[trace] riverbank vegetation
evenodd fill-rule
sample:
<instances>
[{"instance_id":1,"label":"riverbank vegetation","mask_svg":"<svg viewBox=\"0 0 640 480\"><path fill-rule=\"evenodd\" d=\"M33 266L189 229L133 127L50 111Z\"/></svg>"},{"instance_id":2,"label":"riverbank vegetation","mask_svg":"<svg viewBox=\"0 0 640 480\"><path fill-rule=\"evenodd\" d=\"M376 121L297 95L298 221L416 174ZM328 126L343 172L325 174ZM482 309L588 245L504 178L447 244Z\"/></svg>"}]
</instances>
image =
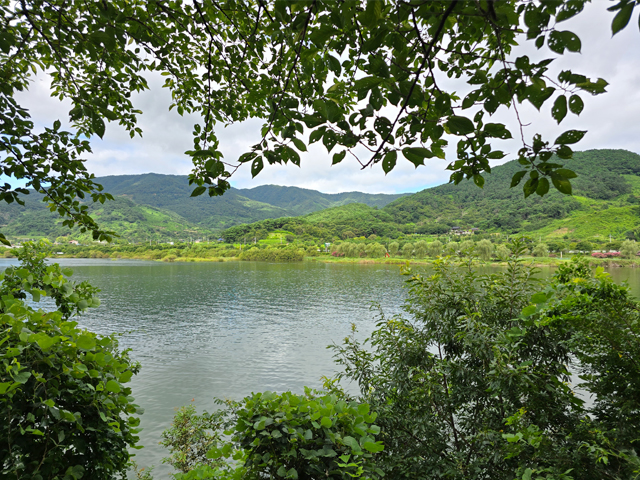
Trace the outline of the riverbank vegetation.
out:
<instances>
[{"instance_id":1,"label":"riverbank vegetation","mask_svg":"<svg viewBox=\"0 0 640 480\"><path fill-rule=\"evenodd\" d=\"M455 262L437 257L427 277L405 268L408 292L403 314L390 317L380 310L376 329L367 341L358 341L355 335L332 347L341 370L335 377L325 379L323 392L256 393L241 400L222 400L220 412L197 414L193 407L182 408L162 438L168 450L167 462L177 468L176 480L214 479L309 478L480 479L490 477L498 480L635 478L640 472L637 450L640 423L640 306L625 287L614 284L602 269L591 270L583 257L560 265L550 281L538 280L535 268L521 258L527 247L517 242L510 245L507 268L498 273L481 274L472 255ZM15 252L22 265L8 268L2 275L2 338L0 344L0 407L3 416L0 465L5 478L111 479L131 465L128 447L137 447L138 410L126 384L139 369L118 346L116 336L99 336L79 328L73 318L99 303L95 287L69 282L70 271L45 263L44 245L28 245ZM27 294L35 301L51 296L56 305L48 314L26 303ZM356 395L341 389L346 380L360 387ZM138 478L152 479L152 469L138 470Z\"/></svg>"}]
</instances>

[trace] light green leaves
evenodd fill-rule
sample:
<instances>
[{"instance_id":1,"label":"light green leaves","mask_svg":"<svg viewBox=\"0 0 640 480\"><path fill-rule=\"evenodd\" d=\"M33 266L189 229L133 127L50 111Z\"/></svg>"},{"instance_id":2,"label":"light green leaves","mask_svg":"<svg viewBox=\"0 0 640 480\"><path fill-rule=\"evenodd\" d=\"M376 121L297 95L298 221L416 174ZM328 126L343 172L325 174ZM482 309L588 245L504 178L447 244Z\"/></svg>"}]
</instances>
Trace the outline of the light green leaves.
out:
<instances>
[{"instance_id":1,"label":"light green leaves","mask_svg":"<svg viewBox=\"0 0 640 480\"><path fill-rule=\"evenodd\" d=\"M95 336L94 336L90 334L85 334L87 335L82 335L77 339L76 343L78 347L79 348L85 350L90 350L96 347L96 341Z\"/></svg>"}]
</instances>

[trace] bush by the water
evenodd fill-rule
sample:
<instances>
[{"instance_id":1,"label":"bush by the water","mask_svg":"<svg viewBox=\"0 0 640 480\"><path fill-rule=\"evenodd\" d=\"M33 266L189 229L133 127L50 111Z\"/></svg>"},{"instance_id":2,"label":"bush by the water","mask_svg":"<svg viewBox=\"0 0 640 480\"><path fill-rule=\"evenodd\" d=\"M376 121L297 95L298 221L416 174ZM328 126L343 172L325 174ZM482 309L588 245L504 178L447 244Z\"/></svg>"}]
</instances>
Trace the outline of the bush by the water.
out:
<instances>
[{"instance_id":1,"label":"bush by the water","mask_svg":"<svg viewBox=\"0 0 640 480\"><path fill-rule=\"evenodd\" d=\"M131 389L125 385L139 369L138 364L130 361L127 352L119 350L116 336L101 336L80 328L72 318L90 307L98 306L99 302L95 296L98 290L85 283L74 283L68 280L72 272L57 265L45 265L45 245L28 243L20 250L13 250L21 263L18 267L8 267L0 276L0 321L2 334L0 341L0 476L9 480L71 480L86 479L109 480L119 474L125 477L130 458L128 449L136 445L139 419L133 416L139 410L132 402ZM43 297L52 297L57 308L49 312L34 308L27 301L27 293L36 304Z\"/></svg>"},{"instance_id":2,"label":"bush by the water","mask_svg":"<svg viewBox=\"0 0 640 480\"><path fill-rule=\"evenodd\" d=\"M305 251L294 247L290 247L280 248L276 247L272 248L266 248L252 247L242 252L239 257L241 260L260 261L302 261L305 255Z\"/></svg>"}]
</instances>

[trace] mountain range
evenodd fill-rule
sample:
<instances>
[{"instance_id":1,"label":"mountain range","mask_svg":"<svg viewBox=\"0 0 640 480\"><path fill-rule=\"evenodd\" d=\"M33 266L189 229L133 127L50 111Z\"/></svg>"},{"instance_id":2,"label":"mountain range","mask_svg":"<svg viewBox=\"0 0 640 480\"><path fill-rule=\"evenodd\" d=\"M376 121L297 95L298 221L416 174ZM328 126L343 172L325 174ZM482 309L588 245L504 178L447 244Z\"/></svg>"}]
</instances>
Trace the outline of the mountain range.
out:
<instances>
[{"instance_id":1,"label":"mountain range","mask_svg":"<svg viewBox=\"0 0 640 480\"><path fill-rule=\"evenodd\" d=\"M515 160L493 168L482 189L467 180L458 185L447 184L410 194L391 195L354 192L328 194L302 188L268 185L247 189L232 189L221 197L190 197L192 189L186 176L153 174L110 176L95 179L115 197L115 201L89 205L95 219L106 228L117 231L124 240L139 241L150 239L182 239L223 234L228 239L279 229L327 238L376 235L393 237L403 234L443 234L457 226L464 229L474 227L486 232L514 233L519 232L539 236L575 236L585 238L611 235L618 238L640 233L640 155L623 150L590 150L575 153L573 159L566 161L553 159L579 174L572 182L574 195L565 195L553 190L542 198L534 194L525 199L520 187L510 188L511 178L521 167ZM0 205L0 231L14 238L67 236L70 232L56 215L50 212L37 193L25 197L26 205Z\"/></svg>"}]
</instances>

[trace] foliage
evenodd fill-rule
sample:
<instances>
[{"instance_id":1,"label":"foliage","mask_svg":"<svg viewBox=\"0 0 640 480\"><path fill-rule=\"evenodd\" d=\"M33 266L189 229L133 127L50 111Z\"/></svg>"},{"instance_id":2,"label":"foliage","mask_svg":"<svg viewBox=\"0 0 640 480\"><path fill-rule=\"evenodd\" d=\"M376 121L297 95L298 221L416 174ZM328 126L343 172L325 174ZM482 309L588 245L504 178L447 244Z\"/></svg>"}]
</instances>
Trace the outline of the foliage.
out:
<instances>
[{"instance_id":1,"label":"foliage","mask_svg":"<svg viewBox=\"0 0 640 480\"><path fill-rule=\"evenodd\" d=\"M353 149L363 148L371 153L362 165L380 164L385 173L394 168L400 155L418 167L431 157L444 158L445 134L458 138L458 160L449 165L455 184L467 177L482 188L490 160L504 157L490 143L513 136L503 124L486 122L485 115L527 101L539 109L552 101L551 116L560 124L569 112L578 116L585 106L580 94L602 94L608 82L564 69L556 79L547 74L552 57L535 63L528 56L510 57L512 46L530 39L539 49L546 45L554 55L581 51L581 40L572 32L562 29L562 21L580 14L587 0L534 3L522 0L507 2L316 2L298 1L263 3L251 0L203 2L62 2L42 0L0 2L3 22L0 55L3 82L0 90L2 174L22 180L44 195L51 208L101 239L111 238L88 216L87 205L75 200L87 197L102 203L108 198L86 170L82 156L91 152L88 137L104 137L107 122L117 122L133 137L140 134L135 94L149 88L144 74L151 71L163 74L178 114L198 113L202 120L194 127L190 184L196 185L192 195L220 195L231 188L228 179L243 163L250 163L253 176L260 173L266 163L299 163L307 143L321 142L337 164ZM513 176L513 185L525 180L523 193L544 195L552 185L563 193L570 193L573 172L550 160L552 152L569 159L573 146L586 132L568 129L551 143L537 135L518 152L523 167ZM69 102L72 132L63 131L59 119L39 133L18 98L39 70L49 76L53 96ZM253 118L264 119L261 139L235 163L224 162L214 127ZM622 0L613 7L612 31L616 33L628 25L636 0ZM0 200L17 202L28 190L5 184L0 190ZM446 76L453 82L449 91L438 78Z\"/></svg>"},{"instance_id":2,"label":"foliage","mask_svg":"<svg viewBox=\"0 0 640 480\"><path fill-rule=\"evenodd\" d=\"M381 442L374 440L380 429L374 423L376 416L365 403L348 402L334 395L319 393L306 389L304 396L287 392L277 394L270 392L258 393L246 398L232 410L235 424L229 431L232 436L232 442L210 452L209 456L215 458L228 457L232 455L234 447L245 452L243 462L249 478L288 478L292 479L333 478L349 479L354 478L376 479L381 477L382 472L374 465L373 456L384 449Z\"/></svg>"},{"instance_id":3,"label":"foliage","mask_svg":"<svg viewBox=\"0 0 640 480\"><path fill-rule=\"evenodd\" d=\"M593 246L590 242L586 241L581 241L576 244L575 249L582 252L590 252L593 250Z\"/></svg>"},{"instance_id":4,"label":"foliage","mask_svg":"<svg viewBox=\"0 0 640 480\"><path fill-rule=\"evenodd\" d=\"M124 477L129 460L128 448L136 445L139 420L132 415L141 412L133 402L130 388L125 385L140 368L129 359L127 351L119 351L116 336L100 336L82 329L69 318L100 304L94 296L98 290L84 283L77 284L66 279L72 271L44 263L43 244L27 244L22 251L15 251L22 265L8 268L2 274L0 310L2 327L0 342L0 408L3 421L0 425L0 466L4 479L76 480L81 478L110 479L119 474ZM44 297L52 297L57 308L49 312L33 309L25 298L26 293L37 303Z\"/></svg>"},{"instance_id":5,"label":"foliage","mask_svg":"<svg viewBox=\"0 0 640 480\"><path fill-rule=\"evenodd\" d=\"M535 257L545 257L548 255L549 251L547 245L543 243L539 243L534 247L532 251L532 255Z\"/></svg>"},{"instance_id":6,"label":"foliage","mask_svg":"<svg viewBox=\"0 0 640 480\"><path fill-rule=\"evenodd\" d=\"M443 246L441 242L437 240L435 240L427 245L427 252L430 257L435 257L441 254Z\"/></svg>"},{"instance_id":7,"label":"foliage","mask_svg":"<svg viewBox=\"0 0 640 480\"><path fill-rule=\"evenodd\" d=\"M638 247L637 243L633 240L626 240L621 244L620 251L621 255L626 258L632 258L636 256L638 252Z\"/></svg>"},{"instance_id":8,"label":"foliage","mask_svg":"<svg viewBox=\"0 0 640 480\"><path fill-rule=\"evenodd\" d=\"M494 251L494 246L492 242L486 239L483 239L476 243L475 248L477 254L482 260L486 261L490 260L492 256Z\"/></svg>"},{"instance_id":9,"label":"foliage","mask_svg":"<svg viewBox=\"0 0 640 480\"><path fill-rule=\"evenodd\" d=\"M640 418L637 414L640 396L640 316L638 306L625 288L614 284L600 269L593 277L587 264L580 261L561 266L551 282L543 286L534 277L536 270L513 258L504 273L482 276L470 267L457 269L444 260L436 261L428 278L407 270L409 294L405 309L409 317L380 315L377 329L364 344L349 336L342 346L334 346L337 361L346 369L337 377L358 382L361 394L357 400L368 402L377 412L385 449L378 462L389 478L509 479L580 479L631 478L640 472L640 464L636 455ZM591 404L581 398L592 395ZM516 256L523 248L515 246Z\"/></svg>"},{"instance_id":10,"label":"foliage","mask_svg":"<svg viewBox=\"0 0 640 480\"><path fill-rule=\"evenodd\" d=\"M222 411L211 414L207 412L197 415L194 405L187 405L180 408L174 417L171 427L163 432L161 445L169 449L170 457L163 459L163 463L168 463L180 472L188 472L200 465L208 466L213 468L221 466L221 462L209 459L206 455L220 440L220 432L223 419Z\"/></svg>"},{"instance_id":11,"label":"foliage","mask_svg":"<svg viewBox=\"0 0 640 480\"><path fill-rule=\"evenodd\" d=\"M245 250L238 256L241 260L264 261L302 261L305 255L304 251L294 247L282 248L264 248L252 247Z\"/></svg>"}]
</instances>

